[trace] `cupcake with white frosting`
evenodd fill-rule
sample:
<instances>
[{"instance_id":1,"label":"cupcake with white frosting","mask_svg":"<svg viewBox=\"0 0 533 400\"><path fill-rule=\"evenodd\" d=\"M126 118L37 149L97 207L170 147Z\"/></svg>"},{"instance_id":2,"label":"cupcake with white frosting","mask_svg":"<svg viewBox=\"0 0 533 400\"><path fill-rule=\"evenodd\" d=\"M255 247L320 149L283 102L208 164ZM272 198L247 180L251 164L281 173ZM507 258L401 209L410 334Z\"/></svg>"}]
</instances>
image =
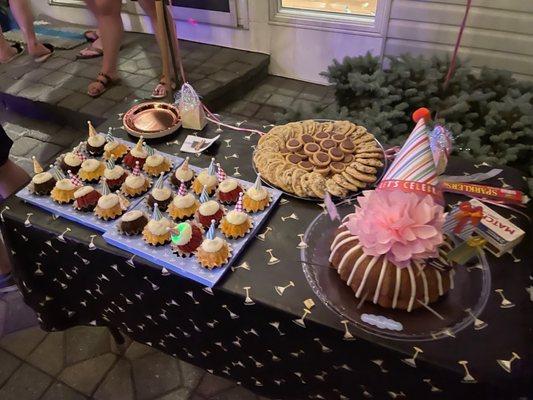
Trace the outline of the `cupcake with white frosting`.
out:
<instances>
[{"instance_id":1,"label":"cupcake with white frosting","mask_svg":"<svg viewBox=\"0 0 533 400\"><path fill-rule=\"evenodd\" d=\"M91 122L92 121L88 121L89 135L86 144L86 149L89 154L93 156L101 156L104 152L104 147L106 143L106 138L102 135L97 133Z\"/></svg>"},{"instance_id":2,"label":"cupcake with white frosting","mask_svg":"<svg viewBox=\"0 0 533 400\"><path fill-rule=\"evenodd\" d=\"M127 171L122 167L120 165L116 165L114 156L105 162L106 168L104 171L104 178L106 178L109 188L113 191L121 188L122 185L126 179L128 175Z\"/></svg>"},{"instance_id":3,"label":"cupcake with white frosting","mask_svg":"<svg viewBox=\"0 0 533 400\"><path fill-rule=\"evenodd\" d=\"M243 206L246 211L252 213L261 211L267 208L271 201L271 197L269 191L265 188L262 185L259 173L253 186L247 189L245 194L243 198Z\"/></svg>"},{"instance_id":4,"label":"cupcake with white frosting","mask_svg":"<svg viewBox=\"0 0 533 400\"><path fill-rule=\"evenodd\" d=\"M80 156L78 152L74 151L65 153L59 160L58 159L60 168L62 169L65 174L69 170L75 174L77 174L81 167L83 160Z\"/></svg>"},{"instance_id":5,"label":"cupcake with white frosting","mask_svg":"<svg viewBox=\"0 0 533 400\"><path fill-rule=\"evenodd\" d=\"M79 188L68 178L66 178L62 171L58 168L54 168L54 177L56 181L54 188L51 191L51 198L56 202L60 204L66 204L71 203L74 199L74 192ZM50 166L52 168L54 167Z\"/></svg>"},{"instance_id":6,"label":"cupcake with white frosting","mask_svg":"<svg viewBox=\"0 0 533 400\"><path fill-rule=\"evenodd\" d=\"M47 171L45 172L35 157L32 157L33 161L34 171L35 174L32 178L31 182L33 186L33 193L37 195L49 195L56 183L56 179L54 177L51 173Z\"/></svg>"},{"instance_id":7,"label":"cupcake with white frosting","mask_svg":"<svg viewBox=\"0 0 533 400\"><path fill-rule=\"evenodd\" d=\"M181 257L190 257L198 248L201 244L203 239L203 230L201 226L192 221L188 221L180 223L173 228L171 232L172 249L174 253Z\"/></svg>"},{"instance_id":8,"label":"cupcake with white frosting","mask_svg":"<svg viewBox=\"0 0 533 400\"><path fill-rule=\"evenodd\" d=\"M123 183L121 187L121 191L125 196L132 197L137 197L147 192L151 184L151 180L140 172L139 162L137 160L136 165L132 173L132 174L127 176Z\"/></svg>"},{"instance_id":9,"label":"cupcake with white frosting","mask_svg":"<svg viewBox=\"0 0 533 400\"><path fill-rule=\"evenodd\" d=\"M228 178L225 173L220 164L217 164L217 178L219 182L217 193L217 197L220 202L224 204L236 204L239 198L239 194L243 192L242 188L237 180L232 178Z\"/></svg>"},{"instance_id":10,"label":"cupcake with white frosting","mask_svg":"<svg viewBox=\"0 0 533 400\"><path fill-rule=\"evenodd\" d=\"M115 219L124 213L127 209L129 205L129 201L123 197L118 193L111 193L105 178L102 178L102 196L98 200L97 204L94 210L94 214L99 218L105 220L110 220Z\"/></svg>"},{"instance_id":11,"label":"cupcake with white frosting","mask_svg":"<svg viewBox=\"0 0 533 400\"><path fill-rule=\"evenodd\" d=\"M194 192L199 196L205 188L209 196L213 194L216 189L218 184L218 180L216 176L215 169L214 158L213 158L208 168L201 171L198 175L194 181L192 186Z\"/></svg>"},{"instance_id":12,"label":"cupcake with white frosting","mask_svg":"<svg viewBox=\"0 0 533 400\"><path fill-rule=\"evenodd\" d=\"M239 199L235 208L226 214L222 219L220 223L220 229L225 236L230 239L235 239L243 237L250 232L253 224L253 219L243 210L243 194L242 191L239 195Z\"/></svg>"},{"instance_id":13,"label":"cupcake with white frosting","mask_svg":"<svg viewBox=\"0 0 533 400\"><path fill-rule=\"evenodd\" d=\"M217 201L213 200L209 200L207 193L207 188L204 188L201 194L200 199L200 205L198 209L195 214L196 219L206 230L211 224L212 220L214 220L217 226L220 221L225 213L224 209Z\"/></svg>"},{"instance_id":14,"label":"cupcake with white frosting","mask_svg":"<svg viewBox=\"0 0 533 400\"><path fill-rule=\"evenodd\" d=\"M105 167L104 163L98 160L94 159L88 159L83 161L79 170L78 175L80 179L86 182L93 183L98 182L104 174Z\"/></svg>"},{"instance_id":15,"label":"cupcake with white frosting","mask_svg":"<svg viewBox=\"0 0 533 400\"><path fill-rule=\"evenodd\" d=\"M94 187L88 185L78 188L74 193L74 208L78 210L78 211L89 212L94 210L101 195Z\"/></svg>"},{"instance_id":16,"label":"cupcake with white frosting","mask_svg":"<svg viewBox=\"0 0 533 400\"><path fill-rule=\"evenodd\" d=\"M146 214L140 210L132 210L125 213L121 218L117 226L119 231L124 234L130 236L136 235L140 234L148 222L148 218Z\"/></svg>"},{"instance_id":17,"label":"cupcake with white frosting","mask_svg":"<svg viewBox=\"0 0 533 400\"><path fill-rule=\"evenodd\" d=\"M110 133L106 135L107 142L104 147L104 151L103 156L104 160L111 160L113 157L116 163L120 163L125 155L130 151L129 147L125 144L116 140Z\"/></svg>"},{"instance_id":18,"label":"cupcake with white frosting","mask_svg":"<svg viewBox=\"0 0 533 400\"><path fill-rule=\"evenodd\" d=\"M208 231L206 237L196 251L196 257L201 266L208 269L212 269L226 264L231 256L231 248L227 241L222 238L215 235L215 229L216 221L212 220Z\"/></svg>"},{"instance_id":19,"label":"cupcake with white frosting","mask_svg":"<svg viewBox=\"0 0 533 400\"><path fill-rule=\"evenodd\" d=\"M142 232L144 241L149 244L153 246L159 246L164 245L170 242L171 236L171 229L174 225L173 222L166 218L162 215L157 204L154 204L153 213L152 217L149 221L144 228Z\"/></svg>"},{"instance_id":20,"label":"cupcake with white frosting","mask_svg":"<svg viewBox=\"0 0 533 400\"><path fill-rule=\"evenodd\" d=\"M171 202L173 198L173 194L170 188L163 184L163 179L164 173L162 172L160 176L154 185L150 193L147 198L147 205L151 210L156 202L160 210L165 211Z\"/></svg>"},{"instance_id":21,"label":"cupcake with white frosting","mask_svg":"<svg viewBox=\"0 0 533 400\"><path fill-rule=\"evenodd\" d=\"M166 157L159 153L156 153L154 149L149 146L145 146L148 154L148 157L147 157L143 167L143 171L150 176L158 176L163 173L169 172L172 168L172 164L170 160Z\"/></svg>"},{"instance_id":22,"label":"cupcake with white frosting","mask_svg":"<svg viewBox=\"0 0 533 400\"><path fill-rule=\"evenodd\" d=\"M189 166L189 157L187 157L179 167L175 170L170 179L172 184L178 188L179 188L183 182L188 189L191 185L194 178L194 172Z\"/></svg>"},{"instance_id":23,"label":"cupcake with white frosting","mask_svg":"<svg viewBox=\"0 0 533 400\"><path fill-rule=\"evenodd\" d=\"M131 149L124 157L123 161L123 165L131 169L134 169L138 161L139 168L143 168L145 162L148 156L148 152L144 147L144 140L142 136L141 136L138 141L134 148Z\"/></svg>"},{"instance_id":24,"label":"cupcake with white frosting","mask_svg":"<svg viewBox=\"0 0 533 400\"><path fill-rule=\"evenodd\" d=\"M185 183L182 182L177 195L169 205L167 211L170 216L176 221L182 221L193 217L195 213L199 208L200 204L196 197L191 193L187 192L186 188Z\"/></svg>"}]
</instances>

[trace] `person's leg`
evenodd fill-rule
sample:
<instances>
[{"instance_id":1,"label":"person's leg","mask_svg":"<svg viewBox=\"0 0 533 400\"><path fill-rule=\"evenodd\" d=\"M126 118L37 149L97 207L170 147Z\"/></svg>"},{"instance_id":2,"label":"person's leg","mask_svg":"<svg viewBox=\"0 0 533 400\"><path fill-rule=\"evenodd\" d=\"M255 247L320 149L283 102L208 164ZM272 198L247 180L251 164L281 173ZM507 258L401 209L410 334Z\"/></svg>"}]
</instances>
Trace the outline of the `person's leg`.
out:
<instances>
[{"instance_id":1,"label":"person's leg","mask_svg":"<svg viewBox=\"0 0 533 400\"><path fill-rule=\"evenodd\" d=\"M38 57L50 53L50 50L37 40L33 25L34 20L32 12L27 0L10 0L10 8L17 23L18 24L26 42L29 54L35 57Z\"/></svg>"},{"instance_id":2,"label":"person's leg","mask_svg":"<svg viewBox=\"0 0 533 400\"><path fill-rule=\"evenodd\" d=\"M6 62L12 58L17 52L15 48L6 40L2 34L1 27L0 29L0 63L2 63Z\"/></svg>"},{"instance_id":3,"label":"person's leg","mask_svg":"<svg viewBox=\"0 0 533 400\"><path fill-rule=\"evenodd\" d=\"M121 11L121 0L94 0L95 10L95 15L98 21L98 26L104 52L101 73L113 80L118 78L118 55L120 48L121 41L123 33L123 26L120 13ZM89 95L96 96L105 91L105 84L98 80L89 84L88 91Z\"/></svg>"}]
</instances>

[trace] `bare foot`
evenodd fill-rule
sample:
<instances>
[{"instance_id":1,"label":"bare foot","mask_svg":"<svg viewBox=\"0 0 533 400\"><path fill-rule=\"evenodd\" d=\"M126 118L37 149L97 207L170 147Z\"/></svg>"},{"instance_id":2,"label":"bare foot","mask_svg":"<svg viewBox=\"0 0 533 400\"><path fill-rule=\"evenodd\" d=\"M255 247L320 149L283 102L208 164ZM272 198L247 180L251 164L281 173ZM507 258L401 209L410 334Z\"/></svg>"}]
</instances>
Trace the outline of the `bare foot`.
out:
<instances>
[{"instance_id":1,"label":"bare foot","mask_svg":"<svg viewBox=\"0 0 533 400\"><path fill-rule=\"evenodd\" d=\"M8 45L7 46L0 48L0 63L2 63L6 62L11 59L11 58L17 54L17 51L14 46Z\"/></svg>"},{"instance_id":2,"label":"bare foot","mask_svg":"<svg viewBox=\"0 0 533 400\"><path fill-rule=\"evenodd\" d=\"M80 49L79 56L81 58L93 58L98 57L103 55L103 48L100 37L87 47L81 50Z\"/></svg>"},{"instance_id":3,"label":"bare foot","mask_svg":"<svg viewBox=\"0 0 533 400\"><path fill-rule=\"evenodd\" d=\"M28 52L32 57L36 58L50 53L51 51L41 43L38 43L30 47L28 47Z\"/></svg>"}]
</instances>

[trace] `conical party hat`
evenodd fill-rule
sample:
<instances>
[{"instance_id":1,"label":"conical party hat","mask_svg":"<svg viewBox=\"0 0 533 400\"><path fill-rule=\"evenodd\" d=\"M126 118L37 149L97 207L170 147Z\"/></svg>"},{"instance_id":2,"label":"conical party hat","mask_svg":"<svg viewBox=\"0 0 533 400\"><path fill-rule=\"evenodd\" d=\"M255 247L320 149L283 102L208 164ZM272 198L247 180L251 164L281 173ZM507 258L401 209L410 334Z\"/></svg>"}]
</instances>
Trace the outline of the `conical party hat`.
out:
<instances>
[{"instance_id":1,"label":"conical party hat","mask_svg":"<svg viewBox=\"0 0 533 400\"><path fill-rule=\"evenodd\" d=\"M66 178L66 177L61 169L53 166L54 165L50 165L50 169L53 169L53 174L55 179L58 181Z\"/></svg>"},{"instance_id":2,"label":"conical party hat","mask_svg":"<svg viewBox=\"0 0 533 400\"><path fill-rule=\"evenodd\" d=\"M139 176L140 174L140 166L139 161L135 161L135 165L133 169L132 174L135 176Z\"/></svg>"},{"instance_id":3,"label":"conical party hat","mask_svg":"<svg viewBox=\"0 0 533 400\"><path fill-rule=\"evenodd\" d=\"M91 121L87 121L89 133L90 138L92 136L96 136L97 134L97 133Z\"/></svg>"},{"instance_id":4,"label":"conical party hat","mask_svg":"<svg viewBox=\"0 0 533 400\"><path fill-rule=\"evenodd\" d=\"M213 158L212 157L211 162L208 168L208 174L211 175L215 175L215 158Z\"/></svg>"},{"instance_id":5,"label":"conical party hat","mask_svg":"<svg viewBox=\"0 0 533 400\"><path fill-rule=\"evenodd\" d=\"M32 157L33 163L33 165L34 173L37 174L44 172L43 168L42 167L39 163L35 156Z\"/></svg>"},{"instance_id":6,"label":"conical party hat","mask_svg":"<svg viewBox=\"0 0 533 400\"><path fill-rule=\"evenodd\" d=\"M102 178L101 182L102 188L102 195L107 195L111 194L111 191L107 183L107 179L106 178Z\"/></svg>"},{"instance_id":7,"label":"conical party hat","mask_svg":"<svg viewBox=\"0 0 533 400\"><path fill-rule=\"evenodd\" d=\"M106 165L107 169L111 170L115 168L115 161L114 157L112 157L107 160L106 161Z\"/></svg>"},{"instance_id":8,"label":"conical party hat","mask_svg":"<svg viewBox=\"0 0 533 400\"><path fill-rule=\"evenodd\" d=\"M239 196L237 203L235 207L235 211L238 212L243 212L243 193L241 192L240 191Z\"/></svg>"},{"instance_id":9,"label":"conical party hat","mask_svg":"<svg viewBox=\"0 0 533 400\"><path fill-rule=\"evenodd\" d=\"M146 145L145 144L145 149L148 155L150 156L155 154L155 149L153 147Z\"/></svg>"},{"instance_id":10,"label":"conical party hat","mask_svg":"<svg viewBox=\"0 0 533 400\"><path fill-rule=\"evenodd\" d=\"M226 178L226 174L222 167L221 167L220 163L217 163L217 180L220 182L224 181Z\"/></svg>"},{"instance_id":11,"label":"conical party hat","mask_svg":"<svg viewBox=\"0 0 533 400\"><path fill-rule=\"evenodd\" d=\"M260 190L262 187L261 175L258 173L253 187L257 190Z\"/></svg>"},{"instance_id":12,"label":"conical party hat","mask_svg":"<svg viewBox=\"0 0 533 400\"><path fill-rule=\"evenodd\" d=\"M74 186L79 187L83 186L83 183L77 175L71 172L73 171L69 170L67 171L71 182Z\"/></svg>"},{"instance_id":13,"label":"conical party hat","mask_svg":"<svg viewBox=\"0 0 533 400\"><path fill-rule=\"evenodd\" d=\"M189 168L189 157L186 157L186 158L183 162L179 168L185 171L187 171Z\"/></svg>"},{"instance_id":14,"label":"conical party hat","mask_svg":"<svg viewBox=\"0 0 533 400\"><path fill-rule=\"evenodd\" d=\"M142 151L142 146L143 148L144 139L141 135L138 141L135 146L135 150L139 152Z\"/></svg>"},{"instance_id":15,"label":"conical party hat","mask_svg":"<svg viewBox=\"0 0 533 400\"><path fill-rule=\"evenodd\" d=\"M112 132L108 132L105 136L106 137L106 141L109 142L114 142L115 140L114 136L110 133Z\"/></svg>"},{"instance_id":16,"label":"conical party hat","mask_svg":"<svg viewBox=\"0 0 533 400\"><path fill-rule=\"evenodd\" d=\"M154 205L152 216L152 220L158 221L162 219L164 217L159 209L157 202L156 204L155 202Z\"/></svg>"},{"instance_id":17,"label":"conical party hat","mask_svg":"<svg viewBox=\"0 0 533 400\"><path fill-rule=\"evenodd\" d=\"M156 189L163 189L163 179L164 173L162 172L159 177L155 183L153 188Z\"/></svg>"},{"instance_id":18,"label":"conical party hat","mask_svg":"<svg viewBox=\"0 0 533 400\"><path fill-rule=\"evenodd\" d=\"M187 194L187 190L186 186L182 181L181 183L178 192L178 196L185 196Z\"/></svg>"},{"instance_id":19,"label":"conical party hat","mask_svg":"<svg viewBox=\"0 0 533 400\"><path fill-rule=\"evenodd\" d=\"M209 202L209 197L208 195L206 186L204 186L200 196L200 201L202 204L207 202L208 200Z\"/></svg>"},{"instance_id":20,"label":"conical party hat","mask_svg":"<svg viewBox=\"0 0 533 400\"><path fill-rule=\"evenodd\" d=\"M213 240L215 237L215 224L216 222L213 218L211 221L211 224L208 231L206 235L207 239Z\"/></svg>"},{"instance_id":21,"label":"conical party hat","mask_svg":"<svg viewBox=\"0 0 533 400\"><path fill-rule=\"evenodd\" d=\"M425 118L420 118L412 132L401 149L379 185L377 189L386 190L395 190L399 189L405 192L412 192L422 194L429 194L437 198L442 198L442 193L438 186L438 175L433 153L430 143L430 133L427 127Z\"/></svg>"}]
</instances>

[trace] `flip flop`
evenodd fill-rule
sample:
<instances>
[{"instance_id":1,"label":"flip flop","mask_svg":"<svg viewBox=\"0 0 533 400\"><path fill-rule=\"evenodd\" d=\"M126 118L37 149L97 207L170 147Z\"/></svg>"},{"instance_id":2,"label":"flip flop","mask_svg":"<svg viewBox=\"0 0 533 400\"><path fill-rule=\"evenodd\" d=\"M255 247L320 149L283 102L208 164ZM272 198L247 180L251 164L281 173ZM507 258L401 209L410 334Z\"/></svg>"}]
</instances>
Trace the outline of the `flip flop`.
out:
<instances>
[{"instance_id":1,"label":"flip flop","mask_svg":"<svg viewBox=\"0 0 533 400\"><path fill-rule=\"evenodd\" d=\"M92 44L86 48L82 50L76 55L76 59L91 59L101 57L103 56L103 49L102 49L95 47ZM84 54L81 52L85 50L86 51L91 51L95 53L93 54Z\"/></svg>"},{"instance_id":2,"label":"flip flop","mask_svg":"<svg viewBox=\"0 0 533 400\"><path fill-rule=\"evenodd\" d=\"M100 83L102 86L102 90L98 91L96 94L92 94L87 91L87 94L92 97L95 98L100 96L110 88L116 85L120 82L120 78L114 79L113 79L106 74L102 72L100 72L95 80L90 83Z\"/></svg>"},{"instance_id":3,"label":"flip flop","mask_svg":"<svg viewBox=\"0 0 533 400\"><path fill-rule=\"evenodd\" d=\"M84 32L83 35L86 40L91 43L97 40L99 37L95 30L88 30ZM93 36L90 35L92 34Z\"/></svg>"},{"instance_id":4,"label":"flip flop","mask_svg":"<svg viewBox=\"0 0 533 400\"><path fill-rule=\"evenodd\" d=\"M164 80L162 78L153 90L151 96L152 99L162 99L166 97L168 95ZM171 89L174 90L176 89L176 84L173 82L171 85ZM159 90L157 89L162 89L163 90ZM157 93L159 92L160 94Z\"/></svg>"},{"instance_id":5,"label":"flip flop","mask_svg":"<svg viewBox=\"0 0 533 400\"><path fill-rule=\"evenodd\" d=\"M43 63L46 61L54 54L55 50L54 46L48 43L43 43L43 46L47 48L49 51L49 53L45 54L40 56L34 57L34 62L39 63Z\"/></svg>"},{"instance_id":6,"label":"flip flop","mask_svg":"<svg viewBox=\"0 0 533 400\"><path fill-rule=\"evenodd\" d=\"M12 47L16 50L16 54L15 54L7 60L2 62L0 62L0 64L7 64L11 62L23 54L24 50L24 47L19 43L14 43L14 44L10 46Z\"/></svg>"}]
</instances>

